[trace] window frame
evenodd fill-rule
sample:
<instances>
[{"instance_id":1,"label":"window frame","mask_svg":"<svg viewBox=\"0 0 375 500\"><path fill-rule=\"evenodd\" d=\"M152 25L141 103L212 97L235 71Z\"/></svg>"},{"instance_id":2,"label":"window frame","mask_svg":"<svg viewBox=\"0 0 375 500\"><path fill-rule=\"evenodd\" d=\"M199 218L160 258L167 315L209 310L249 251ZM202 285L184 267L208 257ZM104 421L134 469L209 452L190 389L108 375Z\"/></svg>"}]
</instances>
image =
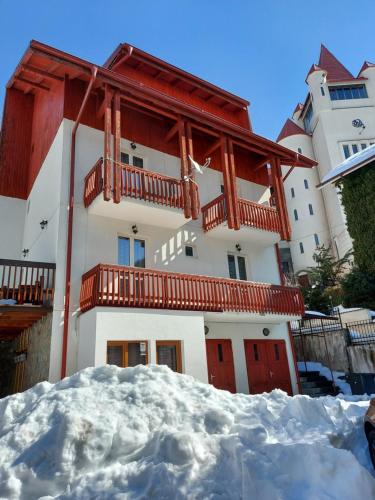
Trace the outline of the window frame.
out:
<instances>
[{"instance_id":1,"label":"window frame","mask_svg":"<svg viewBox=\"0 0 375 500\"><path fill-rule=\"evenodd\" d=\"M158 346L164 346L171 345L176 347L176 373L183 373L182 370L182 355L181 340L156 340L155 342L156 356L156 364L159 364Z\"/></svg>"},{"instance_id":2,"label":"window frame","mask_svg":"<svg viewBox=\"0 0 375 500\"><path fill-rule=\"evenodd\" d=\"M310 216L314 215L313 205L310 203L308 204L309 214Z\"/></svg>"},{"instance_id":3,"label":"window frame","mask_svg":"<svg viewBox=\"0 0 375 500\"><path fill-rule=\"evenodd\" d=\"M228 250L227 255L227 259L228 273L229 279L233 279L241 281L249 281L249 269L247 255L242 253L236 253ZM246 276L246 280L244 280L239 277L240 273L239 272L238 257L242 257L244 259ZM235 264L236 278L231 278L230 276L229 267L228 256L231 255L234 257Z\"/></svg>"},{"instance_id":4,"label":"window frame","mask_svg":"<svg viewBox=\"0 0 375 500\"><path fill-rule=\"evenodd\" d=\"M299 244L300 254L304 254L305 252L303 244L303 242L299 242Z\"/></svg>"},{"instance_id":5,"label":"window frame","mask_svg":"<svg viewBox=\"0 0 375 500\"><path fill-rule=\"evenodd\" d=\"M121 234L117 234L117 265L127 267L127 265L119 263L119 239L129 239L130 244L129 253L129 262L130 262L128 267L136 267L140 269L145 269L148 267L147 264L148 253L147 249L148 245L148 241L145 237L137 235ZM145 264L145 268L135 266L135 240L139 240L144 242L145 258L144 257Z\"/></svg>"},{"instance_id":6,"label":"window frame","mask_svg":"<svg viewBox=\"0 0 375 500\"><path fill-rule=\"evenodd\" d=\"M294 187L292 187L290 188L291 192L291 197L294 198L295 198L295 191Z\"/></svg>"},{"instance_id":7,"label":"window frame","mask_svg":"<svg viewBox=\"0 0 375 500\"><path fill-rule=\"evenodd\" d=\"M304 186L307 191L309 188L309 184L307 179L304 179Z\"/></svg>"},{"instance_id":8,"label":"window frame","mask_svg":"<svg viewBox=\"0 0 375 500\"><path fill-rule=\"evenodd\" d=\"M131 344L146 343L146 352L145 356L146 360L146 366L149 362L149 342L146 340L127 340L115 341L107 341L106 364L108 364L108 347L122 347L123 351L122 356L123 356L121 368L125 368L129 367L128 362L129 353L128 349L128 345Z\"/></svg>"},{"instance_id":9,"label":"window frame","mask_svg":"<svg viewBox=\"0 0 375 500\"><path fill-rule=\"evenodd\" d=\"M142 170L147 170L146 166L146 162L147 160L145 156L139 154L135 154L133 150L131 151L130 151L126 148L121 148L120 153L120 160L122 164L128 165L131 167L138 168ZM143 167L136 166L135 167L133 158L135 157L143 160ZM129 163L122 162L121 157L123 154L128 155L129 159Z\"/></svg>"},{"instance_id":10,"label":"window frame","mask_svg":"<svg viewBox=\"0 0 375 500\"><path fill-rule=\"evenodd\" d=\"M299 220L298 212L297 209L294 209L293 212L294 216L294 220L297 221Z\"/></svg>"},{"instance_id":11,"label":"window frame","mask_svg":"<svg viewBox=\"0 0 375 500\"><path fill-rule=\"evenodd\" d=\"M364 83L362 84L336 85L332 85L328 87L330 99L332 101L349 101L359 99L368 99L368 94L366 85ZM353 92L357 90L359 92Z\"/></svg>"},{"instance_id":12,"label":"window frame","mask_svg":"<svg viewBox=\"0 0 375 500\"><path fill-rule=\"evenodd\" d=\"M185 243L184 246L184 256L187 258L197 258L197 256L196 245L188 243ZM188 255L186 254L186 250L188 247L192 249L192 255Z\"/></svg>"}]
</instances>

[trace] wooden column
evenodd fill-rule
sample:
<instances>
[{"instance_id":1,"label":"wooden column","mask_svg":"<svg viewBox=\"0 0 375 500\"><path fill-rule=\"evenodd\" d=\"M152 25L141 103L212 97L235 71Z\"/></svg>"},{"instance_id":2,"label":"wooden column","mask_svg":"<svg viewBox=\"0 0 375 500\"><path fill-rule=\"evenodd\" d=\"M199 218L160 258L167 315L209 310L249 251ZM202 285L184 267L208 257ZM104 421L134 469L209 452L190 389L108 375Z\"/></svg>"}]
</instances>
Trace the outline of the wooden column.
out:
<instances>
[{"instance_id":1,"label":"wooden column","mask_svg":"<svg viewBox=\"0 0 375 500\"><path fill-rule=\"evenodd\" d=\"M237 185L236 172L234 156L233 145L233 141L229 138L227 139L228 143L229 169L231 184L232 197L233 209L233 215L234 229L239 231L241 224L240 217L240 213L238 200Z\"/></svg>"},{"instance_id":2,"label":"wooden column","mask_svg":"<svg viewBox=\"0 0 375 500\"><path fill-rule=\"evenodd\" d=\"M224 184L224 192L226 204L227 220L228 224L228 228L233 229L235 226L233 210L233 193L231 180L228 149L227 139L224 135L221 138L221 165L223 174Z\"/></svg>"},{"instance_id":3,"label":"wooden column","mask_svg":"<svg viewBox=\"0 0 375 500\"><path fill-rule=\"evenodd\" d=\"M195 173L192 168L191 162L188 159L188 167L189 175L191 179L189 182L189 187L191 203L191 209L192 219L196 220L199 216L199 201L198 188L195 182ZM194 157L193 143L192 136L192 130L190 122L186 122L185 126L186 128L187 148L187 152L193 159Z\"/></svg>"},{"instance_id":4,"label":"wooden column","mask_svg":"<svg viewBox=\"0 0 375 500\"><path fill-rule=\"evenodd\" d=\"M190 218L192 215L191 205L190 188L190 184L191 184L189 180L183 180L184 178L189 176L189 161L187 155L187 140L186 136L185 123L180 119L179 130L179 143L181 163L181 177L183 184L184 206L184 213L186 218Z\"/></svg>"},{"instance_id":5,"label":"wooden column","mask_svg":"<svg viewBox=\"0 0 375 500\"><path fill-rule=\"evenodd\" d=\"M121 168L120 161L121 151L120 147L121 135L121 120L120 97L120 93L117 91L114 96L113 105L113 160L114 158L113 167L114 200L115 203L120 203L121 197Z\"/></svg>"},{"instance_id":6,"label":"wooden column","mask_svg":"<svg viewBox=\"0 0 375 500\"><path fill-rule=\"evenodd\" d=\"M291 233L285 197L284 188L282 180L282 175L280 161L278 158L272 158L271 163L271 172L272 178L277 209L279 214L281 225L281 235L282 239L286 240L290 240L290 233Z\"/></svg>"},{"instance_id":7,"label":"wooden column","mask_svg":"<svg viewBox=\"0 0 375 500\"><path fill-rule=\"evenodd\" d=\"M112 93L107 84L105 87L104 106L104 191L104 200L109 201L111 197L111 188L112 190L111 181L112 174L111 169L111 129L112 127L111 110Z\"/></svg>"}]
</instances>

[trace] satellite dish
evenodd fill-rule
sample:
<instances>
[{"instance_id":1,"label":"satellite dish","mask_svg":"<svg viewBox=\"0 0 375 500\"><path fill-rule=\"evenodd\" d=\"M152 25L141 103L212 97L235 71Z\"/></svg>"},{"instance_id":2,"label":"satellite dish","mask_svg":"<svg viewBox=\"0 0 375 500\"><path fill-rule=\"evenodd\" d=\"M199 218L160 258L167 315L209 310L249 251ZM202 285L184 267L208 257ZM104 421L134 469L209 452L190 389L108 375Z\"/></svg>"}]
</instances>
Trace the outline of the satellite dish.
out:
<instances>
[{"instance_id":1,"label":"satellite dish","mask_svg":"<svg viewBox=\"0 0 375 500\"><path fill-rule=\"evenodd\" d=\"M211 159L210 157L206 159L204 165L201 165L197 162L189 155L188 156L188 157L195 171L199 173L199 174L203 174L203 169L209 166Z\"/></svg>"}]
</instances>

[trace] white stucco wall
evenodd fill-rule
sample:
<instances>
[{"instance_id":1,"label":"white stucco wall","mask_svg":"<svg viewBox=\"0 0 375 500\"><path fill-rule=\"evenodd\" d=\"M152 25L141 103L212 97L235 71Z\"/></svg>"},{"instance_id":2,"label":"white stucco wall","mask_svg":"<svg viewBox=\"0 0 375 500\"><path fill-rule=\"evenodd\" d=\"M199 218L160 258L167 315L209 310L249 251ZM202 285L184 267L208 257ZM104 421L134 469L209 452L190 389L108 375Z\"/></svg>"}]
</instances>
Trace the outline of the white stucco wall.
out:
<instances>
[{"instance_id":1,"label":"white stucco wall","mask_svg":"<svg viewBox=\"0 0 375 500\"><path fill-rule=\"evenodd\" d=\"M148 342L148 363L156 363L156 341L165 340L181 341L182 367L183 373L190 375L203 382L207 382L207 365L206 356L203 313L194 312L133 309L125 309L101 307L89 311L79 316L78 335L77 368L81 369L88 366L100 366L106 364L107 341L116 341L136 340Z\"/></svg>"},{"instance_id":2,"label":"white stucco wall","mask_svg":"<svg viewBox=\"0 0 375 500\"><path fill-rule=\"evenodd\" d=\"M24 229L24 222L26 207L26 201L21 199L2 196L0 196L0 258L5 259L21 259L23 229Z\"/></svg>"}]
</instances>

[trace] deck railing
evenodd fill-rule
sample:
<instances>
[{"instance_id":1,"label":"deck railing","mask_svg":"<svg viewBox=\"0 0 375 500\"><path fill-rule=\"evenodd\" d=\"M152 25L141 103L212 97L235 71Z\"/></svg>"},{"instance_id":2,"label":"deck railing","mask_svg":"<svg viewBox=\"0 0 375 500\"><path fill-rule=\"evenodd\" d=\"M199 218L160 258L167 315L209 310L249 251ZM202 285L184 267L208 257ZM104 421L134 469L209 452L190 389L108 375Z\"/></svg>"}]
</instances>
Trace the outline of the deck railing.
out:
<instances>
[{"instance_id":1,"label":"deck railing","mask_svg":"<svg viewBox=\"0 0 375 500\"><path fill-rule=\"evenodd\" d=\"M238 199L238 203L240 215L240 221L241 225L252 227L268 231L276 232L280 232L280 221L278 213L275 208L263 205L244 199ZM222 194L203 207L202 210L203 230L208 231L218 226L227 220L227 213L225 199L224 195Z\"/></svg>"},{"instance_id":2,"label":"deck railing","mask_svg":"<svg viewBox=\"0 0 375 500\"><path fill-rule=\"evenodd\" d=\"M100 158L85 177L84 198L84 206L87 208L93 201L103 190L103 158Z\"/></svg>"},{"instance_id":3,"label":"deck railing","mask_svg":"<svg viewBox=\"0 0 375 500\"><path fill-rule=\"evenodd\" d=\"M179 179L125 164L121 164L121 196L142 200L175 208L184 209L183 181ZM84 199L84 203L85 207L89 206L99 193L103 191L103 160L101 157L90 171L85 178Z\"/></svg>"},{"instance_id":4,"label":"deck railing","mask_svg":"<svg viewBox=\"0 0 375 500\"><path fill-rule=\"evenodd\" d=\"M56 265L51 263L46 263L16 260L0 259L0 300L15 300L17 304L30 303L36 305L51 305L53 302L55 283L55 273Z\"/></svg>"},{"instance_id":5,"label":"deck railing","mask_svg":"<svg viewBox=\"0 0 375 500\"><path fill-rule=\"evenodd\" d=\"M242 225L249 226L264 230L275 232L280 232L281 229L279 216L277 211L275 208L263 205L244 199L239 199L240 221Z\"/></svg>"},{"instance_id":6,"label":"deck railing","mask_svg":"<svg viewBox=\"0 0 375 500\"><path fill-rule=\"evenodd\" d=\"M225 311L270 314L302 315L304 311L303 299L300 290L297 288L196 275L181 274L149 269L99 264L82 276L82 281L80 303L81 310L86 311L96 306L116 306L221 312Z\"/></svg>"}]
</instances>

